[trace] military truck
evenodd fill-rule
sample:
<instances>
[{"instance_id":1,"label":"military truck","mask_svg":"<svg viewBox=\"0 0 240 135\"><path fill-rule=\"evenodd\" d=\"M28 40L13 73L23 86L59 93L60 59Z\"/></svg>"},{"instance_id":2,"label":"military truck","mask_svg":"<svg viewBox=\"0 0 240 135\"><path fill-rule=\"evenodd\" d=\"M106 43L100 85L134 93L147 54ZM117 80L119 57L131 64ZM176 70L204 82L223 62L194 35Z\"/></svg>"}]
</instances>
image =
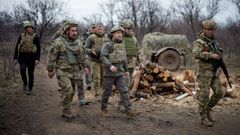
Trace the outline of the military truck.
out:
<instances>
[{"instance_id":1,"label":"military truck","mask_svg":"<svg viewBox=\"0 0 240 135\"><path fill-rule=\"evenodd\" d=\"M145 35L143 39L141 52L143 55L141 56L147 56L143 59L148 59L152 62L154 62L158 63L163 66L168 70L173 71L177 71L179 68L181 64L185 67L190 67L190 66L192 62L191 50L191 46L189 44L185 35L175 34L166 34L158 32L153 32L155 33L150 33Z\"/></svg>"}]
</instances>

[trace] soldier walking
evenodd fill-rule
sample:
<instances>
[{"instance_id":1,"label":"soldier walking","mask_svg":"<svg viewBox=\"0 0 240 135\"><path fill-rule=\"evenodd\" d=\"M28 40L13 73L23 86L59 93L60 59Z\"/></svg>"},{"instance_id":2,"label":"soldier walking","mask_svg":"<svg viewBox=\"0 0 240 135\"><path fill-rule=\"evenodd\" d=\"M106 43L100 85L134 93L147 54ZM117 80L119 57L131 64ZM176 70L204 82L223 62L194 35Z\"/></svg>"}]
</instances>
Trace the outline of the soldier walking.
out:
<instances>
[{"instance_id":1,"label":"soldier walking","mask_svg":"<svg viewBox=\"0 0 240 135\"><path fill-rule=\"evenodd\" d=\"M129 96L128 91L128 87L126 86L126 82L124 78L124 76L130 75L129 74L127 67L127 60L126 51L123 43L122 42L123 39L122 36L124 30L119 26L116 26L111 29L112 39L112 41L106 42L103 47L101 53L101 59L104 65L104 74L103 93L101 103L101 112L102 116L107 117L109 116L107 109L108 100L111 95L113 83L116 86L119 91L121 95L121 98L125 108L125 112L127 113L127 116L132 117L136 115L136 111L132 110Z\"/></svg>"},{"instance_id":2,"label":"soldier walking","mask_svg":"<svg viewBox=\"0 0 240 135\"><path fill-rule=\"evenodd\" d=\"M132 77L134 69L137 65L138 53L138 45L137 40L135 36L135 33L133 32L134 24L130 19L124 19L121 24L121 25L124 29L123 39L123 43L125 47L126 51L127 58L128 70L130 74L126 81L127 81L127 86L130 88L132 84Z\"/></svg>"},{"instance_id":3,"label":"soldier walking","mask_svg":"<svg viewBox=\"0 0 240 135\"><path fill-rule=\"evenodd\" d=\"M100 55L102 47L104 43L104 42L108 40L107 34L105 34L105 32L104 27L102 23L97 23L96 26L96 30L95 34L93 34L87 38L85 48L85 50L88 55L91 62L91 64L92 70L91 68L93 79L93 87L95 91L95 97L96 99L100 97L102 87L103 71L103 66L100 60Z\"/></svg>"},{"instance_id":4,"label":"soldier walking","mask_svg":"<svg viewBox=\"0 0 240 135\"><path fill-rule=\"evenodd\" d=\"M76 82L80 80L81 74L81 69L83 68L84 64L84 57L85 59L83 46L81 41L78 37L78 24L70 21L65 24L63 34L53 41L50 47L48 55L48 61L47 66L48 74L49 78L53 78L54 75L56 71L56 73L60 89L59 91L61 95L63 108L63 112L62 117L68 119L74 119L75 117L76 116L72 114L70 107L71 108L72 99L75 92L75 86Z\"/></svg>"},{"instance_id":5,"label":"soldier walking","mask_svg":"<svg viewBox=\"0 0 240 135\"><path fill-rule=\"evenodd\" d=\"M15 47L14 59L17 60L20 66L20 72L23 83L23 90L26 91L26 94L29 95L31 94L34 83L34 73L35 65L39 64L40 60L41 47L40 46L40 40L36 33L34 31L34 26L33 22L29 21L24 21L23 23L25 31L25 32L20 35L17 42L16 49ZM27 82L26 68L28 71L28 80ZM28 89L27 87L28 85Z\"/></svg>"},{"instance_id":6,"label":"soldier walking","mask_svg":"<svg viewBox=\"0 0 240 135\"><path fill-rule=\"evenodd\" d=\"M197 75L197 79L199 82L200 91L199 92L199 109L201 120L201 124L208 127L213 126L213 122L214 122L210 114L211 109L216 105L223 96L223 91L221 86L221 82L218 75L217 76L215 68L216 69L215 65L221 58L222 51L219 47L217 41L214 36L214 35L216 28L216 23L212 20L206 20L202 22L202 32L200 32L198 36L196 41L193 44L193 54L195 58L197 61L197 69L196 73ZM212 88L213 92L214 92L212 96L209 98L210 88Z\"/></svg>"}]
</instances>

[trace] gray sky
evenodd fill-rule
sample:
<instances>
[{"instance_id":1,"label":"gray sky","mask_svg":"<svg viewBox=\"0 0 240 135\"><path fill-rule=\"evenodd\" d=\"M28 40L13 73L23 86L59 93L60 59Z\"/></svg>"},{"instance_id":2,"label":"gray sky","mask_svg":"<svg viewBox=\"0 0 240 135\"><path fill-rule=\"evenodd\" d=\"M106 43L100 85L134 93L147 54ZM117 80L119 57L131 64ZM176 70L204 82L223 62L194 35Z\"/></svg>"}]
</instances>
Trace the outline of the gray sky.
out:
<instances>
[{"instance_id":1,"label":"gray sky","mask_svg":"<svg viewBox=\"0 0 240 135\"><path fill-rule=\"evenodd\" d=\"M106 1L108 0L64 0L66 1L68 5L67 6L69 10L70 16L76 19L77 20L81 20L83 16L84 17L99 12L99 3ZM222 3L223 7L223 9L215 18L216 21L220 23L225 23L227 20L227 18L235 18L234 14L235 14L236 9L230 2L230 0L224 0L224 3ZM14 5L25 2L27 0L0 0L1 2L0 8L3 9L11 9ZM161 5L166 8L170 2L169 1L171 0L158 0L162 3Z\"/></svg>"}]
</instances>

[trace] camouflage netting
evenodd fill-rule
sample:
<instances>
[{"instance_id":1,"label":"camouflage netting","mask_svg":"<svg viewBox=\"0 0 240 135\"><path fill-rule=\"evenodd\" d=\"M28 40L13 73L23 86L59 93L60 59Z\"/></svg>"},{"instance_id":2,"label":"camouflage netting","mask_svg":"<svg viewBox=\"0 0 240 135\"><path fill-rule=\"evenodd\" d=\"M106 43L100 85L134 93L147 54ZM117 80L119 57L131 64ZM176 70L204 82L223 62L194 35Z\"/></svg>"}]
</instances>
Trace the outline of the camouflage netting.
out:
<instances>
[{"instance_id":1,"label":"camouflage netting","mask_svg":"<svg viewBox=\"0 0 240 135\"><path fill-rule=\"evenodd\" d=\"M185 35L175 34L166 34L158 32L153 32L155 33L150 33L145 35L143 39L142 47L142 51L141 52L145 58L142 59L146 59L150 60L150 59L152 52L156 52L162 48L165 47L173 47L178 50L181 54L184 54L186 58L191 58L191 47L189 44ZM188 59L187 61L189 61Z\"/></svg>"}]
</instances>

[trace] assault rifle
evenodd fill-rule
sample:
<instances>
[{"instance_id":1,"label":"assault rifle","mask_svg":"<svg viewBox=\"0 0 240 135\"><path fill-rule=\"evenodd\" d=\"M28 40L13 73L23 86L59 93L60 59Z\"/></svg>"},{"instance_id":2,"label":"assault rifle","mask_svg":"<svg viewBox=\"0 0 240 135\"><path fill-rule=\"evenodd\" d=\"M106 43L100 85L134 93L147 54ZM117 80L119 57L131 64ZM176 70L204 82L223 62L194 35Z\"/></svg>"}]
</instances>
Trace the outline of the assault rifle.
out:
<instances>
[{"instance_id":1,"label":"assault rifle","mask_svg":"<svg viewBox=\"0 0 240 135\"><path fill-rule=\"evenodd\" d=\"M214 66L214 72L216 72L219 67L222 69L227 80L230 87L231 88L232 88L231 81L230 83L229 77L231 76L229 76L227 68L222 58L222 56L220 59L215 61ZM211 42L209 42L208 45L214 52L214 53L221 54L218 52L223 52L223 50L219 48L218 47L217 43L213 41ZM215 43L216 45L216 46L214 45Z\"/></svg>"}]
</instances>

